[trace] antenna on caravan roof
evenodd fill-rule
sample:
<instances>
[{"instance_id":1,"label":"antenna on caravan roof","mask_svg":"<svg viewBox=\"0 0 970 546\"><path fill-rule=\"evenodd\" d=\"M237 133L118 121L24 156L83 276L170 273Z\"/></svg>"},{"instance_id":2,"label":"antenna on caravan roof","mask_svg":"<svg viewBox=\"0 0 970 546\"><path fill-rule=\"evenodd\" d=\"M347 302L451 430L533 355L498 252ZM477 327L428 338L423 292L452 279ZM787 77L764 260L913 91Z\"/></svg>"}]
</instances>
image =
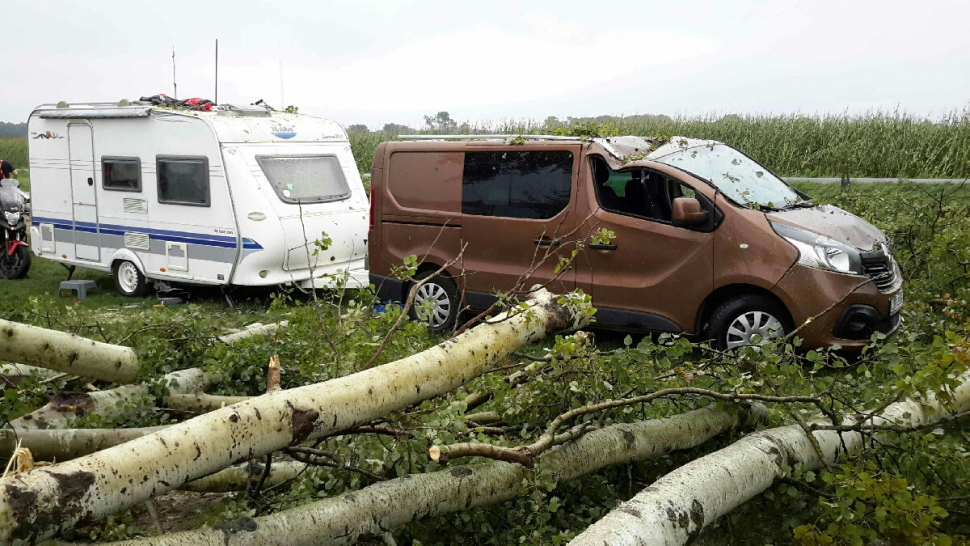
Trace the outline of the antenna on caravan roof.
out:
<instances>
[{"instance_id":1,"label":"antenna on caravan roof","mask_svg":"<svg viewBox=\"0 0 970 546\"><path fill-rule=\"evenodd\" d=\"M215 87L214 94L214 102L218 105L218 60L219 56L218 43L218 39L215 39L215 72L214 83Z\"/></svg>"},{"instance_id":2,"label":"antenna on caravan roof","mask_svg":"<svg viewBox=\"0 0 970 546\"><path fill-rule=\"evenodd\" d=\"M177 99L177 94L176 71L176 62L175 47L173 44L172 53L173 77L173 98Z\"/></svg>"}]
</instances>

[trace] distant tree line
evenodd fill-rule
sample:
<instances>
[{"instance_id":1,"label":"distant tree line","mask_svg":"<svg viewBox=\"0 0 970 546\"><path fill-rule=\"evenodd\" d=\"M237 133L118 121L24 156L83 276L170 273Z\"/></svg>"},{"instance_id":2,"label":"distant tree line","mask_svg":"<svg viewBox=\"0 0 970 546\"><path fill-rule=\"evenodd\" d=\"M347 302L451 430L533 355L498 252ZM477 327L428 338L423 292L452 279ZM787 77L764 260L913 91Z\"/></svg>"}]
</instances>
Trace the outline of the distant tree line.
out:
<instances>
[{"instance_id":1,"label":"distant tree line","mask_svg":"<svg viewBox=\"0 0 970 546\"><path fill-rule=\"evenodd\" d=\"M16 123L0 122L0 138L7 137L18 137L27 135L27 123Z\"/></svg>"}]
</instances>

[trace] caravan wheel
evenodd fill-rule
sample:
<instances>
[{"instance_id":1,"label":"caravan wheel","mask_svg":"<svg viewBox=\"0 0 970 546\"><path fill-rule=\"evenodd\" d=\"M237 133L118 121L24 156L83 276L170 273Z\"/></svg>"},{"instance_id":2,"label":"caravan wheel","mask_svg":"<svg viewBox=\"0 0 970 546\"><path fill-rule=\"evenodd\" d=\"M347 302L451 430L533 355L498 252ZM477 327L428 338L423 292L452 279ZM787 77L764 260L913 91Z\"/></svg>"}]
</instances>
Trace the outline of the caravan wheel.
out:
<instances>
[{"instance_id":1,"label":"caravan wheel","mask_svg":"<svg viewBox=\"0 0 970 546\"><path fill-rule=\"evenodd\" d=\"M124 296L129 297L137 297L144 296L148 290L147 280L134 263L127 261L117 261L114 266L113 274L116 290Z\"/></svg>"}]
</instances>

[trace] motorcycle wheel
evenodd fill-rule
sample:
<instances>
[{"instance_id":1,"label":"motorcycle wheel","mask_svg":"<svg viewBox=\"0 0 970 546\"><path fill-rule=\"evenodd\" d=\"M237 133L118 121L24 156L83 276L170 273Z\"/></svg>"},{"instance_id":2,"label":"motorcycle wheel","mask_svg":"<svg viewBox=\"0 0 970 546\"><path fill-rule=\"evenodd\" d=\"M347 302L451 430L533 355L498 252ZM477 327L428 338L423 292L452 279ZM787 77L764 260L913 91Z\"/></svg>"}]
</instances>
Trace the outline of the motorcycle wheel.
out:
<instances>
[{"instance_id":1,"label":"motorcycle wheel","mask_svg":"<svg viewBox=\"0 0 970 546\"><path fill-rule=\"evenodd\" d=\"M10 280L20 279L26 276L30 268L32 258L29 247L22 245L17 247L12 255L7 255L6 252L2 252L3 256L0 259L0 277Z\"/></svg>"}]
</instances>

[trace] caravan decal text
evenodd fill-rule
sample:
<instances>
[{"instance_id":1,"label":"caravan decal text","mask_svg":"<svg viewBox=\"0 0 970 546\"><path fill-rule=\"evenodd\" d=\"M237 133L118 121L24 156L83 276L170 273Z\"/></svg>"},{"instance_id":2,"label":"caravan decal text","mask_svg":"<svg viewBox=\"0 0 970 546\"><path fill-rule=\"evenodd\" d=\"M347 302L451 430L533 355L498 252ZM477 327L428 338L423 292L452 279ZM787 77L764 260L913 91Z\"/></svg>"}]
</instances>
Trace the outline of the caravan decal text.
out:
<instances>
[{"instance_id":1,"label":"caravan decal text","mask_svg":"<svg viewBox=\"0 0 970 546\"><path fill-rule=\"evenodd\" d=\"M295 128L294 126L276 125L271 127L273 135L279 138L284 139L288 139L292 138L296 136Z\"/></svg>"}]
</instances>

